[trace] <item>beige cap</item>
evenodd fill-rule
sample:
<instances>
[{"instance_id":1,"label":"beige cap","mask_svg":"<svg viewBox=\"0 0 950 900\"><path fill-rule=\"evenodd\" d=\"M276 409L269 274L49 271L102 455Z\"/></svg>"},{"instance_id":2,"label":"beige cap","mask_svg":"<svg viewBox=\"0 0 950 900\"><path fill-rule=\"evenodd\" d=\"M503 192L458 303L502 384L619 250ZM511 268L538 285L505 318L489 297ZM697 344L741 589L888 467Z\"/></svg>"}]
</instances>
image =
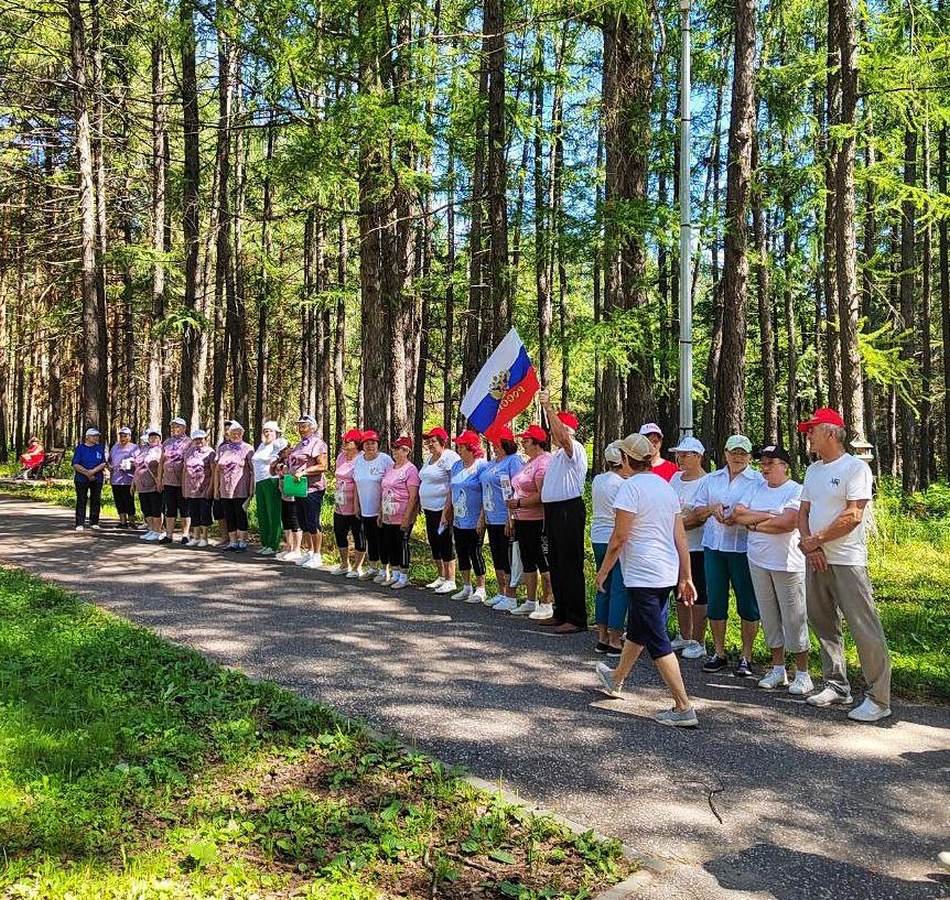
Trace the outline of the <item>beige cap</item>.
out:
<instances>
[{"instance_id":1,"label":"beige cap","mask_svg":"<svg viewBox=\"0 0 950 900\"><path fill-rule=\"evenodd\" d=\"M611 465L619 465L622 460L620 441L612 441L604 450L604 459Z\"/></svg>"},{"instance_id":2,"label":"beige cap","mask_svg":"<svg viewBox=\"0 0 950 900\"><path fill-rule=\"evenodd\" d=\"M644 461L652 458L654 451L653 446L649 440L644 436L639 434L631 434L616 443L624 453L632 459L638 461Z\"/></svg>"}]
</instances>

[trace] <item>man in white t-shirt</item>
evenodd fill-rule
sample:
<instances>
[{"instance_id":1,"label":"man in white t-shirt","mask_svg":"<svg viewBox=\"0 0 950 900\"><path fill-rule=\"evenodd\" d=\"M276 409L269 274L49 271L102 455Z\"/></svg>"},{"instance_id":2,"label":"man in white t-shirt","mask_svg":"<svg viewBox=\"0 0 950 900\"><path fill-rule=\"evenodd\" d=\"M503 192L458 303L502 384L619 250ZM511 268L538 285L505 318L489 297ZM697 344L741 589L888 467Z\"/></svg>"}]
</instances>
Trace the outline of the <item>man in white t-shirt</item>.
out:
<instances>
[{"instance_id":1,"label":"man in white t-shirt","mask_svg":"<svg viewBox=\"0 0 950 900\"><path fill-rule=\"evenodd\" d=\"M868 689L863 703L849 711L849 719L873 723L891 715L890 702L891 663L883 629L875 607L867 565L865 510L872 497L873 475L865 462L845 452L846 429L838 411L821 407L810 420L800 423L799 430L807 434L810 450L820 458L806 470L799 514L800 547L807 560L806 593L808 619L819 640L825 689L807 698L807 702L818 707L852 703L839 618L843 615L853 636Z\"/></svg>"}]
</instances>

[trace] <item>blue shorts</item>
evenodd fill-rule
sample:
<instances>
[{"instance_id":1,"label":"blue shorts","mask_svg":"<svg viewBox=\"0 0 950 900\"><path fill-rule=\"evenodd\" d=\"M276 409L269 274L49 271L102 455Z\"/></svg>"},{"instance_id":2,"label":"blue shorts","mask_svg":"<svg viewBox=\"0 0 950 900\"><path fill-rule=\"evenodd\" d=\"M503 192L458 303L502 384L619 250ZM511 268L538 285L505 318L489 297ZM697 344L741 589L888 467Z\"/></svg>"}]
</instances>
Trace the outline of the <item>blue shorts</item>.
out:
<instances>
[{"instance_id":1,"label":"blue shorts","mask_svg":"<svg viewBox=\"0 0 950 900\"><path fill-rule=\"evenodd\" d=\"M628 602L627 639L636 644L645 647L653 660L673 653L667 629L668 601L675 588L635 587L627 587Z\"/></svg>"}]
</instances>

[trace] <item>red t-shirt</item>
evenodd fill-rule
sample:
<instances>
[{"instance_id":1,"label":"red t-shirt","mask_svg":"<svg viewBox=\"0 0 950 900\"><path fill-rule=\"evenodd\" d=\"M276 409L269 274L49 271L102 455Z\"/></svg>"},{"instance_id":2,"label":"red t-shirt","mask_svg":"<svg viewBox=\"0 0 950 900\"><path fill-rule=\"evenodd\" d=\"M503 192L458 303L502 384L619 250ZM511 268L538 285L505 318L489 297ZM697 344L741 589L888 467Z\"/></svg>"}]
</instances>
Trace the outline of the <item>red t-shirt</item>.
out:
<instances>
[{"instance_id":1,"label":"red t-shirt","mask_svg":"<svg viewBox=\"0 0 950 900\"><path fill-rule=\"evenodd\" d=\"M674 474L679 471L678 466L674 463L668 460L662 459L660 462L652 467L652 472L665 480L669 483Z\"/></svg>"}]
</instances>

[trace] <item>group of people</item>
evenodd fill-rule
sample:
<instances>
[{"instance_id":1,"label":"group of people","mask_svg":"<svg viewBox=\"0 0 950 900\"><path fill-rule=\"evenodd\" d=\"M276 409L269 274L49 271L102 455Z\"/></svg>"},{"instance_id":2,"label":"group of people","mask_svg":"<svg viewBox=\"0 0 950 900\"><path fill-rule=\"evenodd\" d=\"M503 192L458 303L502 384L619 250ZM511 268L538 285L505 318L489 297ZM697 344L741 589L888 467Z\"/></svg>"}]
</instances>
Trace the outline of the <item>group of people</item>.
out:
<instances>
[{"instance_id":1,"label":"group of people","mask_svg":"<svg viewBox=\"0 0 950 900\"><path fill-rule=\"evenodd\" d=\"M695 727L699 722L684 685L676 652L714 673L729 667L725 644L731 589L739 618L742 648L734 675L752 678L752 645L761 622L773 663L757 684L764 689L784 688L819 707L852 703L840 626L842 613L850 626L868 685L865 701L849 712L850 718L870 723L889 716L890 660L867 573L865 514L873 482L868 464L846 452L844 422L835 410L821 409L801 427L816 458L801 485L790 479L790 455L777 445L758 452L759 469L752 468L753 446L744 434L727 439L724 466L707 475L702 442L689 436L672 448L676 464L662 457L663 433L653 422L604 448L603 471L593 479L589 537L596 563L596 653L618 659L615 668L597 663L598 684L610 697L622 696L625 679L645 649L671 691L675 705L655 716L662 724ZM484 437L467 429L453 439L440 427L422 434L428 456L420 469L411 462L413 438L399 435L383 453L376 430L346 431L334 464L333 532L339 559L329 572L399 590L409 586L410 534L421 512L436 576L427 590L532 620L558 635L588 631L585 574L587 453L576 437L578 420L571 412L554 409L547 391L538 395L548 428L534 422L516 435L507 427L492 427ZM120 428L117 443L106 451L93 427L74 453L77 530L97 528L103 475L108 471L122 528L135 524L135 493L147 528L141 540L169 544L180 520L182 545L208 546L211 523L222 522L222 551L247 551L249 501L255 497L262 554L306 568L323 568L321 516L330 454L311 415L297 419L297 441L291 447L276 421L264 422L257 448L246 442L240 422L226 422L226 441L212 448L203 429L186 434L186 422L176 417L166 439L153 427L133 443L130 428ZM809 623L818 637L825 685L817 693L808 672ZM487 594L484 538L486 533L497 591ZM667 624L671 599L675 600L678 632L671 639ZM706 625L712 637L712 653L706 654Z\"/></svg>"}]
</instances>

